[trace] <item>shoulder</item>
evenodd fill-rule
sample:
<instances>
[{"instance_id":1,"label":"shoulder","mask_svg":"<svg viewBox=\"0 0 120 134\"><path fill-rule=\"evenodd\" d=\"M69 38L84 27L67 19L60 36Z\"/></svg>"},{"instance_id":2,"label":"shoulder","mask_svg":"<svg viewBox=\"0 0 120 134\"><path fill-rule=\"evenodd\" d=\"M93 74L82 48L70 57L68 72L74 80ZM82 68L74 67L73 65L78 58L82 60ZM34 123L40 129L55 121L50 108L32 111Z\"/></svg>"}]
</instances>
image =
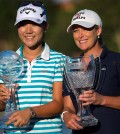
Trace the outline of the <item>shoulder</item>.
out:
<instances>
[{"instance_id":1,"label":"shoulder","mask_svg":"<svg viewBox=\"0 0 120 134\"><path fill-rule=\"evenodd\" d=\"M65 59L66 57L66 55L60 52L50 49L50 56L56 58L61 58Z\"/></svg>"},{"instance_id":2,"label":"shoulder","mask_svg":"<svg viewBox=\"0 0 120 134\"><path fill-rule=\"evenodd\" d=\"M108 67L112 66L110 67L117 67L119 71L120 69L120 53L110 50L108 50L108 54L107 54L105 62L109 65L111 65Z\"/></svg>"},{"instance_id":3,"label":"shoulder","mask_svg":"<svg viewBox=\"0 0 120 134\"><path fill-rule=\"evenodd\" d=\"M66 57L65 54L62 53L55 50L51 49L47 43L45 43L45 48L47 53L48 52L50 56L50 57L55 58L59 57L57 58L61 57L59 58L64 57L62 58Z\"/></svg>"},{"instance_id":4,"label":"shoulder","mask_svg":"<svg viewBox=\"0 0 120 134\"><path fill-rule=\"evenodd\" d=\"M108 50L108 55L111 59L118 60L120 61L120 53L110 50Z\"/></svg>"},{"instance_id":5,"label":"shoulder","mask_svg":"<svg viewBox=\"0 0 120 134\"><path fill-rule=\"evenodd\" d=\"M16 50L16 54L17 53L21 56L22 56L23 50L23 45L22 45Z\"/></svg>"},{"instance_id":6,"label":"shoulder","mask_svg":"<svg viewBox=\"0 0 120 134\"><path fill-rule=\"evenodd\" d=\"M104 45L103 50L101 56L101 58L105 59L104 58L107 60L110 60L108 59L113 60L119 59L120 61L120 53L113 51L109 49L105 46Z\"/></svg>"}]
</instances>

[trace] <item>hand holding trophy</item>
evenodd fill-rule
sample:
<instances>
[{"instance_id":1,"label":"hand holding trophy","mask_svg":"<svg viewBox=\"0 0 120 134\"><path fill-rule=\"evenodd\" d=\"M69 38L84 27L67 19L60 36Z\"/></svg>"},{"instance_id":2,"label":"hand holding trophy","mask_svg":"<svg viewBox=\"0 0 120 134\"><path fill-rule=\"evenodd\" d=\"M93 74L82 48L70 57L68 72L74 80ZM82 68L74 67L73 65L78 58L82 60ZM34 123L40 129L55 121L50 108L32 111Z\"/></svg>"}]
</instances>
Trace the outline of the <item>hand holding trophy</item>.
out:
<instances>
[{"instance_id":1,"label":"hand holding trophy","mask_svg":"<svg viewBox=\"0 0 120 134\"><path fill-rule=\"evenodd\" d=\"M68 87L73 93L76 98L77 103L78 107L78 110L77 115L80 116L81 120L81 121L78 123L84 127L93 126L97 124L98 123L98 119L96 119L92 114L89 105L88 106L84 106L82 105L82 101L79 100L79 95L83 93L84 93L85 90L93 89L92 88L94 84L96 68L95 65L94 58L91 54L91 56L81 56L77 58L73 58L69 57L66 58L65 69L65 77Z\"/></svg>"},{"instance_id":2,"label":"hand holding trophy","mask_svg":"<svg viewBox=\"0 0 120 134\"><path fill-rule=\"evenodd\" d=\"M13 124L7 125L9 126L5 125L6 120L7 122L9 118L16 110L18 110L16 103L18 102L16 102L16 98L17 96L15 95L16 89L14 87L16 82L20 80L21 79L21 75L23 71L24 67L23 61L18 54L13 51L8 50L0 52L0 78L3 82L7 88L8 88L11 95L10 94L10 99L7 100L6 103L5 111L3 115L1 116L0 117L0 128L5 129L10 129L14 130L14 128L15 128Z\"/></svg>"}]
</instances>

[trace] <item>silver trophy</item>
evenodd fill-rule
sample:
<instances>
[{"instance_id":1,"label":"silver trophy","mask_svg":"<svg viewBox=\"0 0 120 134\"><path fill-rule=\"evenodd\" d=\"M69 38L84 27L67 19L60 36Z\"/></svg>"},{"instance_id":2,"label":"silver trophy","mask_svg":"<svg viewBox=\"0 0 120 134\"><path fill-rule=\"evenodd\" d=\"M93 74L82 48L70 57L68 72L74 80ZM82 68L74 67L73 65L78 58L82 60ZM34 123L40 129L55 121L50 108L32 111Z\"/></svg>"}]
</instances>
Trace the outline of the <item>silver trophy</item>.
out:
<instances>
[{"instance_id":1,"label":"silver trophy","mask_svg":"<svg viewBox=\"0 0 120 134\"><path fill-rule=\"evenodd\" d=\"M79 123L81 125L85 127L92 126L96 125L98 123L98 119L97 119L93 116L91 112L89 104L88 106L82 106L82 101L79 100L79 95L83 93L84 93L85 90L92 89L94 83L95 75L96 68L95 67L94 57L92 55L90 56L81 56L77 58L73 58L69 57L66 58L65 67L65 75L64 75L66 83L68 87L73 93L76 98L77 103L78 107L78 110L77 115L80 116L81 120Z\"/></svg>"},{"instance_id":2,"label":"silver trophy","mask_svg":"<svg viewBox=\"0 0 120 134\"><path fill-rule=\"evenodd\" d=\"M13 124L7 125L9 126L5 125L6 120L7 122L9 118L15 111L19 110L18 109L16 100L16 93L15 95L16 89L14 87L16 82L20 80L21 79L21 75L23 71L24 67L23 61L18 54L13 51L7 50L5 51L0 52L0 78L2 81L6 86L9 90L11 94L10 99L7 100L6 103L5 111L1 117L0 115L0 129L11 130L12 130L16 129Z\"/></svg>"}]
</instances>

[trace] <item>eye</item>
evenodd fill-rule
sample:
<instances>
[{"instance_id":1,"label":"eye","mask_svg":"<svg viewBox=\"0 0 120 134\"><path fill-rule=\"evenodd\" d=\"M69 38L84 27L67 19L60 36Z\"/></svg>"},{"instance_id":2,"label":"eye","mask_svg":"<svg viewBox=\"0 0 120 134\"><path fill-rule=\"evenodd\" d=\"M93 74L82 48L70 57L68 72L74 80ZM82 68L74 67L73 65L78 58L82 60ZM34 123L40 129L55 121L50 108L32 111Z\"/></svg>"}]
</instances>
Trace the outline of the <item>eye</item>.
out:
<instances>
[{"instance_id":1,"label":"eye","mask_svg":"<svg viewBox=\"0 0 120 134\"><path fill-rule=\"evenodd\" d=\"M22 21L18 23L17 26L18 28L21 27L25 26L27 24L26 21Z\"/></svg>"},{"instance_id":2,"label":"eye","mask_svg":"<svg viewBox=\"0 0 120 134\"><path fill-rule=\"evenodd\" d=\"M73 29L73 31L74 33L78 31L77 27L76 29Z\"/></svg>"}]
</instances>

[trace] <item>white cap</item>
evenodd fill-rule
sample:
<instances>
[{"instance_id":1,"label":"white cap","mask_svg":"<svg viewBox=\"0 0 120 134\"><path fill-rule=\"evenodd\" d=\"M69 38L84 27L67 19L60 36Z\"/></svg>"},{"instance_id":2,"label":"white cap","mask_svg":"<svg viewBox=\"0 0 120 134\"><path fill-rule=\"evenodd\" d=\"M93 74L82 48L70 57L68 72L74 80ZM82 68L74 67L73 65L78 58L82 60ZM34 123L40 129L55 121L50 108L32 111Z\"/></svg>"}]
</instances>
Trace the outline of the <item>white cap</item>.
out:
<instances>
[{"instance_id":1,"label":"white cap","mask_svg":"<svg viewBox=\"0 0 120 134\"><path fill-rule=\"evenodd\" d=\"M68 26L67 31L68 32L70 32L72 30L72 26L76 24L82 26L86 28L90 28L94 26L94 25L98 25L98 26L102 27L102 22L100 16L95 12L91 10L83 9L85 10L81 10L74 15L72 19L71 24Z\"/></svg>"},{"instance_id":2,"label":"white cap","mask_svg":"<svg viewBox=\"0 0 120 134\"><path fill-rule=\"evenodd\" d=\"M40 24L44 21L47 22L46 16L46 12L43 6L40 7L36 6L32 5L34 4L28 4L28 5L20 7L17 12L16 21L14 25L15 25L24 20L29 20L34 22L38 24Z\"/></svg>"}]
</instances>

